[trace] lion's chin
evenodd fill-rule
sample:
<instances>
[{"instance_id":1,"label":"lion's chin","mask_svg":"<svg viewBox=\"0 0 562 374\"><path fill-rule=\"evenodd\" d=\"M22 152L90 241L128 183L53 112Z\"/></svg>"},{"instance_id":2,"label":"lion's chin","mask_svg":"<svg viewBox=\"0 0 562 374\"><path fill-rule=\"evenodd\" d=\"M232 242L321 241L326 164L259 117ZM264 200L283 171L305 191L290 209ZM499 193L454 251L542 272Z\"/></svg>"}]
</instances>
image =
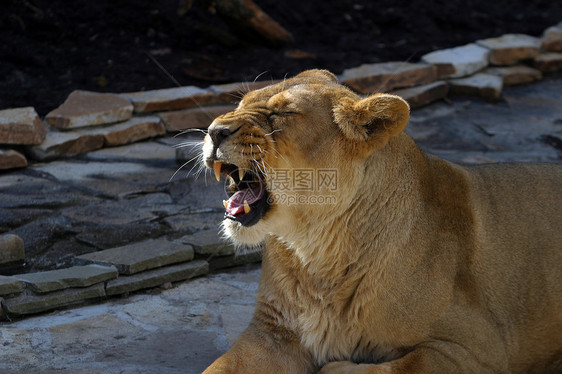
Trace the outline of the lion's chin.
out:
<instances>
[{"instance_id":1,"label":"lion's chin","mask_svg":"<svg viewBox=\"0 0 562 374\"><path fill-rule=\"evenodd\" d=\"M258 246L264 241L267 234L264 223L260 221L253 226L247 227L236 221L227 218L222 223L223 231L226 237L233 241L236 245L243 246Z\"/></svg>"}]
</instances>

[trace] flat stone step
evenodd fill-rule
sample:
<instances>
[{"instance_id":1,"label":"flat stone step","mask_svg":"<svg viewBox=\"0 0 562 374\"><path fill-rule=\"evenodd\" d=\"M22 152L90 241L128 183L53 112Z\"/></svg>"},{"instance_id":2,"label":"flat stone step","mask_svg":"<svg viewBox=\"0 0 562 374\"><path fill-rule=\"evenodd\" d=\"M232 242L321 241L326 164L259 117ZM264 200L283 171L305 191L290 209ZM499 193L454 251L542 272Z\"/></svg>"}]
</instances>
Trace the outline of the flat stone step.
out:
<instances>
[{"instance_id":1,"label":"flat stone step","mask_svg":"<svg viewBox=\"0 0 562 374\"><path fill-rule=\"evenodd\" d=\"M6 170L10 169L26 167L28 165L26 157L21 153L14 150L8 149L0 149L0 170Z\"/></svg>"},{"instance_id":2,"label":"flat stone step","mask_svg":"<svg viewBox=\"0 0 562 374\"><path fill-rule=\"evenodd\" d=\"M260 246L260 248L251 249L247 249L235 254L227 256L215 257L212 258L209 263L210 265L210 271L214 271L231 267L244 265L253 263L257 263L262 261L262 254L263 250Z\"/></svg>"},{"instance_id":3,"label":"flat stone step","mask_svg":"<svg viewBox=\"0 0 562 374\"><path fill-rule=\"evenodd\" d=\"M105 146L114 146L123 145L158 136L164 135L166 130L160 118L155 116L147 116L145 117L135 117L125 122L117 124L80 132L81 134L90 135L99 135L103 137Z\"/></svg>"},{"instance_id":4,"label":"flat stone step","mask_svg":"<svg viewBox=\"0 0 562 374\"><path fill-rule=\"evenodd\" d=\"M128 275L176 263L190 261L194 258L194 251L191 246L162 239L156 239L136 243L91 253L76 257L76 262L93 263L116 266L120 274Z\"/></svg>"},{"instance_id":5,"label":"flat stone step","mask_svg":"<svg viewBox=\"0 0 562 374\"><path fill-rule=\"evenodd\" d=\"M195 253L201 255L226 256L235 254L235 248L233 244L222 239L218 229L213 229L211 230L206 230L197 232L191 235L188 235L181 238L181 242L191 245L194 249Z\"/></svg>"},{"instance_id":6,"label":"flat stone step","mask_svg":"<svg viewBox=\"0 0 562 374\"><path fill-rule=\"evenodd\" d=\"M479 73L466 78L454 79L449 80L450 91L453 93L479 96L487 100L491 100L491 101L499 99L503 86L502 78L498 76L490 74Z\"/></svg>"},{"instance_id":7,"label":"flat stone step","mask_svg":"<svg viewBox=\"0 0 562 374\"><path fill-rule=\"evenodd\" d=\"M109 281L106 286L106 292L108 296L117 295L132 292L143 289L156 287L169 282L176 282L207 274L209 271L209 265L206 261L200 260L193 261L177 265L173 265L152 270L145 271L141 273L130 275L122 275L117 279Z\"/></svg>"},{"instance_id":8,"label":"flat stone step","mask_svg":"<svg viewBox=\"0 0 562 374\"><path fill-rule=\"evenodd\" d=\"M467 76L485 68L488 64L488 60L490 52L487 48L471 43L466 45L453 48L435 51L422 56L421 60L425 62L436 66L439 78L444 78L448 77L455 78Z\"/></svg>"},{"instance_id":9,"label":"flat stone step","mask_svg":"<svg viewBox=\"0 0 562 374\"><path fill-rule=\"evenodd\" d=\"M161 119L162 119L168 132L175 132L190 129L200 128L203 129L207 128L213 121L217 117L228 112L233 111L236 107L233 105L223 105L219 106L212 106L201 108L193 108L176 111L158 113Z\"/></svg>"},{"instance_id":10,"label":"flat stone step","mask_svg":"<svg viewBox=\"0 0 562 374\"><path fill-rule=\"evenodd\" d=\"M546 73L551 72L562 70L562 53L556 53L552 52L550 53L546 53L538 55L534 60L533 63L534 66L541 71Z\"/></svg>"},{"instance_id":11,"label":"flat stone step","mask_svg":"<svg viewBox=\"0 0 562 374\"><path fill-rule=\"evenodd\" d=\"M49 131L43 143L35 146L29 147L28 150L34 160L47 161L57 159L66 156L70 156L79 154L102 148L104 144L104 138L100 135L85 134L77 131L67 132Z\"/></svg>"},{"instance_id":12,"label":"flat stone step","mask_svg":"<svg viewBox=\"0 0 562 374\"><path fill-rule=\"evenodd\" d=\"M68 97L62 105L47 114L45 120L52 126L61 129L70 129L114 123L127 120L132 117L133 107L130 101L116 94L102 93L92 92L80 90L74 90Z\"/></svg>"},{"instance_id":13,"label":"flat stone step","mask_svg":"<svg viewBox=\"0 0 562 374\"><path fill-rule=\"evenodd\" d=\"M345 70L340 78L341 82L361 94L371 94L377 92L387 92L393 89L427 84L433 82L437 79L436 69L432 65L415 63L399 62L385 62L387 63L365 64L358 67Z\"/></svg>"},{"instance_id":14,"label":"flat stone step","mask_svg":"<svg viewBox=\"0 0 562 374\"><path fill-rule=\"evenodd\" d=\"M25 283L13 277L9 276L4 276L0 275L0 296L18 293L22 292L25 288Z\"/></svg>"},{"instance_id":15,"label":"flat stone step","mask_svg":"<svg viewBox=\"0 0 562 374\"><path fill-rule=\"evenodd\" d=\"M102 282L117 278L118 274L117 269L111 266L87 265L85 266L75 266L70 268L48 271L15 275L13 277L28 284L29 288L38 293L46 293L74 287L87 287Z\"/></svg>"},{"instance_id":16,"label":"flat stone step","mask_svg":"<svg viewBox=\"0 0 562 374\"><path fill-rule=\"evenodd\" d=\"M218 98L213 92L194 86L188 86L173 88L120 94L122 97L131 101L134 106L134 112L140 113L182 109L202 106L216 102Z\"/></svg>"},{"instance_id":17,"label":"flat stone step","mask_svg":"<svg viewBox=\"0 0 562 374\"><path fill-rule=\"evenodd\" d=\"M448 92L449 88L447 83L443 81L438 81L425 85L393 91L392 94L397 95L406 100L412 109L424 106L441 99L445 98Z\"/></svg>"},{"instance_id":18,"label":"flat stone step","mask_svg":"<svg viewBox=\"0 0 562 374\"><path fill-rule=\"evenodd\" d=\"M25 257L25 253L24 242L22 238L17 235L13 234L4 234L0 236L0 267L5 266L10 266L24 263Z\"/></svg>"},{"instance_id":19,"label":"flat stone step","mask_svg":"<svg viewBox=\"0 0 562 374\"><path fill-rule=\"evenodd\" d=\"M97 301L106 297L105 291L103 282L98 284L84 288L72 288L41 295L21 295L16 297L3 300L2 305L8 314L12 316L19 316L39 313L66 307L74 306L90 302Z\"/></svg>"},{"instance_id":20,"label":"flat stone step","mask_svg":"<svg viewBox=\"0 0 562 374\"><path fill-rule=\"evenodd\" d=\"M492 67L484 70L483 73L488 74L496 75L502 78L504 86L508 86L529 83L542 79L542 75L541 71L532 68L524 65L515 65L517 66L501 67Z\"/></svg>"},{"instance_id":21,"label":"flat stone step","mask_svg":"<svg viewBox=\"0 0 562 374\"><path fill-rule=\"evenodd\" d=\"M14 144L29 145L40 144L44 139L47 133L47 130L40 119L37 113L33 107L19 108L0 110L0 144Z\"/></svg>"},{"instance_id":22,"label":"flat stone step","mask_svg":"<svg viewBox=\"0 0 562 374\"><path fill-rule=\"evenodd\" d=\"M522 60L532 59L538 55L541 43L539 39L528 35L520 34L506 34L499 37L480 40L476 42L479 45L489 49L490 51L489 58L489 62L494 65L512 65Z\"/></svg>"},{"instance_id":23,"label":"flat stone step","mask_svg":"<svg viewBox=\"0 0 562 374\"><path fill-rule=\"evenodd\" d=\"M560 23L545 30L542 36L541 41L541 50L546 51L555 52L562 51L562 21Z\"/></svg>"}]
</instances>

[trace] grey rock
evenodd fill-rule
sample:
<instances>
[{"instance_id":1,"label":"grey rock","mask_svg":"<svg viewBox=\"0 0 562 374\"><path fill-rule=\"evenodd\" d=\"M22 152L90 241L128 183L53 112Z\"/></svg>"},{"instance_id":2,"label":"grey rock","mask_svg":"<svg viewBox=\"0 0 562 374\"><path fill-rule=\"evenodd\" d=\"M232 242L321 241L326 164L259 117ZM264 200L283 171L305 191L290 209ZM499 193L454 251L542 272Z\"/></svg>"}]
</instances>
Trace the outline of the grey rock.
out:
<instances>
[{"instance_id":1,"label":"grey rock","mask_svg":"<svg viewBox=\"0 0 562 374\"><path fill-rule=\"evenodd\" d=\"M5 234L0 236L0 268L4 266L11 266L23 263L25 258L24 241L19 236L12 234Z\"/></svg>"},{"instance_id":2,"label":"grey rock","mask_svg":"<svg viewBox=\"0 0 562 374\"><path fill-rule=\"evenodd\" d=\"M181 264L163 267L158 269L145 271L141 273L130 275L121 275L118 279L107 282L106 291L108 296L122 294L148 288L156 287L164 284L168 282L176 282L207 274L209 270L209 264L205 261L197 260Z\"/></svg>"},{"instance_id":3,"label":"grey rock","mask_svg":"<svg viewBox=\"0 0 562 374\"><path fill-rule=\"evenodd\" d=\"M489 59L490 63L494 65L512 65L522 60L535 58L539 54L540 44L540 40L534 37L522 34L506 34L499 37L480 40L476 42L479 45L489 49L490 50Z\"/></svg>"},{"instance_id":4,"label":"grey rock","mask_svg":"<svg viewBox=\"0 0 562 374\"><path fill-rule=\"evenodd\" d=\"M132 117L133 105L127 100L116 94L103 93L75 90L68 97L63 104L48 114L45 119L52 126L62 129L70 129L107 124L124 121Z\"/></svg>"},{"instance_id":5,"label":"grey rock","mask_svg":"<svg viewBox=\"0 0 562 374\"><path fill-rule=\"evenodd\" d=\"M149 116L145 117L135 117L125 122L113 125L101 127L85 131L81 131L82 134L97 135L101 135L104 139L104 146L115 146L132 143L141 140L163 135L166 133L164 126L159 117L153 116Z\"/></svg>"},{"instance_id":6,"label":"grey rock","mask_svg":"<svg viewBox=\"0 0 562 374\"><path fill-rule=\"evenodd\" d=\"M104 284L100 283L86 288L72 288L50 293L43 295L23 295L12 298L6 299L2 303L8 315L19 316L39 313L61 308L78 305L88 302L96 301L105 297Z\"/></svg>"},{"instance_id":7,"label":"grey rock","mask_svg":"<svg viewBox=\"0 0 562 374\"><path fill-rule=\"evenodd\" d=\"M116 266L120 274L132 274L180 262L191 261L195 255L192 247L163 239L155 239L136 243L124 246L83 255L76 258L79 261L111 265Z\"/></svg>"},{"instance_id":8,"label":"grey rock","mask_svg":"<svg viewBox=\"0 0 562 374\"><path fill-rule=\"evenodd\" d=\"M438 70L442 70L446 69L450 72L447 74L440 74L440 78L450 77L455 78L467 76L472 74L484 68L488 65L488 57L490 53L488 49L472 43L466 45L453 48L435 51L422 56L422 61L436 66Z\"/></svg>"},{"instance_id":9,"label":"grey rock","mask_svg":"<svg viewBox=\"0 0 562 374\"><path fill-rule=\"evenodd\" d=\"M28 284L33 291L39 293L44 293L51 292L73 287L87 287L102 282L117 278L118 273L116 268L112 266L87 265L85 266L75 266L70 268L33 273L14 275L15 278Z\"/></svg>"},{"instance_id":10,"label":"grey rock","mask_svg":"<svg viewBox=\"0 0 562 374\"><path fill-rule=\"evenodd\" d=\"M235 251L234 245L226 240L222 239L218 229L214 229L210 230L206 230L197 232L191 235L188 235L181 238L182 243L189 244L194 248L196 254L203 255L222 256L233 255Z\"/></svg>"},{"instance_id":11,"label":"grey rock","mask_svg":"<svg viewBox=\"0 0 562 374\"><path fill-rule=\"evenodd\" d=\"M164 112L158 114L162 119L168 132L179 132L183 130L196 128L203 129L207 128L213 121L217 117L228 112L233 111L236 107L233 105L224 105L220 106L212 106L186 109L178 111Z\"/></svg>"},{"instance_id":12,"label":"grey rock","mask_svg":"<svg viewBox=\"0 0 562 374\"><path fill-rule=\"evenodd\" d=\"M503 81L501 77L490 74L479 73L466 78L455 79L449 80L450 90L453 93L471 95L476 95L491 101L499 99L503 86Z\"/></svg>"},{"instance_id":13,"label":"grey rock","mask_svg":"<svg viewBox=\"0 0 562 374\"><path fill-rule=\"evenodd\" d=\"M501 67L493 67L485 69L482 73L496 75L501 77L503 81L503 86L508 86L529 83L542 79L542 75L541 71L532 68L527 66L521 65L515 65L517 66Z\"/></svg>"},{"instance_id":14,"label":"grey rock","mask_svg":"<svg viewBox=\"0 0 562 374\"><path fill-rule=\"evenodd\" d=\"M406 100L412 109L421 107L429 104L435 101L445 98L448 92L448 86L446 82L438 81L425 85L409 88L393 91L392 94L398 95Z\"/></svg>"},{"instance_id":15,"label":"grey rock","mask_svg":"<svg viewBox=\"0 0 562 374\"><path fill-rule=\"evenodd\" d=\"M217 97L213 92L192 86L181 87L173 88L121 94L121 96L131 101L134 106L134 112L138 113L159 111L181 109L205 105L218 101Z\"/></svg>"},{"instance_id":16,"label":"grey rock","mask_svg":"<svg viewBox=\"0 0 562 374\"><path fill-rule=\"evenodd\" d=\"M73 230L71 220L56 213L55 214L43 217L31 222L12 231L12 233L21 237L25 244L26 259L42 253L50 247L54 242L62 237L75 233L75 230Z\"/></svg>"},{"instance_id":17,"label":"grey rock","mask_svg":"<svg viewBox=\"0 0 562 374\"><path fill-rule=\"evenodd\" d=\"M148 223L137 223L113 225L101 224L103 225L88 225L78 234L75 237L78 241L95 247L99 249L108 249L125 245L132 242L158 237L163 235L167 232L161 225L155 222Z\"/></svg>"},{"instance_id":18,"label":"grey rock","mask_svg":"<svg viewBox=\"0 0 562 374\"><path fill-rule=\"evenodd\" d=\"M43 142L37 145L28 147L27 150L32 158L39 161L49 161L68 156L73 156L104 147L104 139L102 135L94 135L78 132L69 132L65 133L56 131L49 131Z\"/></svg>"},{"instance_id":19,"label":"grey rock","mask_svg":"<svg viewBox=\"0 0 562 374\"><path fill-rule=\"evenodd\" d=\"M0 170L5 170L25 167L28 165L27 160L23 154L14 150L8 149L0 149Z\"/></svg>"},{"instance_id":20,"label":"grey rock","mask_svg":"<svg viewBox=\"0 0 562 374\"><path fill-rule=\"evenodd\" d=\"M386 63L365 64L358 67L344 70L340 80L344 84L356 91L363 94L370 94L374 92L385 92L397 88L407 87L431 83L437 79L437 74L436 70L432 65L424 64L418 64L403 62L384 62Z\"/></svg>"},{"instance_id":21,"label":"grey rock","mask_svg":"<svg viewBox=\"0 0 562 374\"><path fill-rule=\"evenodd\" d=\"M262 262L262 248L256 248L254 249L246 249L235 254L230 256L214 257L210 260L210 271L214 271L231 267L255 263Z\"/></svg>"},{"instance_id":22,"label":"grey rock","mask_svg":"<svg viewBox=\"0 0 562 374\"><path fill-rule=\"evenodd\" d=\"M0 144L39 144L44 140L47 130L40 119L37 113L33 107L26 107L22 108L19 108L0 110Z\"/></svg>"},{"instance_id":23,"label":"grey rock","mask_svg":"<svg viewBox=\"0 0 562 374\"><path fill-rule=\"evenodd\" d=\"M562 51L562 21L560 23L545 30L542 36L541 41L541 49L544 51L557 52Z\"/></svg>"},{"instance_id":24,"label":"grey rock","mask_svg":"<svg viewBox=\"0 0 562 374\"><path fill-rule=\"evenodd\" d=\"M13 277L11 277L0 275L0 295L3 296L22 292L25 288L25 283Z\"/></svg>"}]
</instances>

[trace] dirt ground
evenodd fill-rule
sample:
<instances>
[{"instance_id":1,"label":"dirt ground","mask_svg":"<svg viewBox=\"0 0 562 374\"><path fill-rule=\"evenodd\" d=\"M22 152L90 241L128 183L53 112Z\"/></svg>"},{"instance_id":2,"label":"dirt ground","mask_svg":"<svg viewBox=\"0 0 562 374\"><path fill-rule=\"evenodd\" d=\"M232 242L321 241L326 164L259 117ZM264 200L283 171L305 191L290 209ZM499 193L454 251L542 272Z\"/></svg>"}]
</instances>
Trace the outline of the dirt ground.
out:
<instances>
[{"instance_id":1,"label":"dirt ground","mask_svg":"<svg viewBox=\"0 0 562 374\"><path fill-rule=\"evenodd\" d=\"M366 1L326 0L319 2L296 0L254 0L270 15L293 34L294 42L280 49L271 49L258 44L250 35L243 35L231 30L219 17L196 3L182 16L179 11L191 0L166 0L157 2L145 0L3 0L0 12L0 109L33 105L42 116L60 104L73 89L83 89L101 92L123 92L172 87L177 84L205 86L231 81L253 81L259 74L261 79L278 79L312 67L327 68L338 74L345 68L371 62L399 60L417 61L421 55L431 50L461 45L478 39L514 32L539 36L545 28L562 21L562 2L549 0L526 1L522 0L449 0L445 1L397 0Z\"/></svg>"}]
</instances>

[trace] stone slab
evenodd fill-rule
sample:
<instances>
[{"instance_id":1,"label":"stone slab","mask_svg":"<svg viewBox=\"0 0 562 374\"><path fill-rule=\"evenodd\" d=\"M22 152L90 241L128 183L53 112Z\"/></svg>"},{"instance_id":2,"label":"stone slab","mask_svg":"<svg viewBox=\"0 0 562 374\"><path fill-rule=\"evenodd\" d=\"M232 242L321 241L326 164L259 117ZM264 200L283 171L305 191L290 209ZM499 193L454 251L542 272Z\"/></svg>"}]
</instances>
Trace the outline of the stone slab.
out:
<instances>
[{"instance_id":1,"label":"stone slab","mask_svg":"<svg viewBox=\"0 0 562 374\"><path fill-rule=\"evenodd\" d=\"M486 67L488 63L489 50L473 43L453 48L435 51L422 56L421 60L427 63L435 65L438 72L439 78L449 77L454 78L462 77L470 75Z\"/></svg>"},{"instance_id":2,"label":"stone slab","mask_svg":"<svg viewBox=\"0 0 562 374\"><path fill-rule=\"evenodd\" d=\"M193 86L181 87L120 94L121 96L131 101L134 106L134 112L140 113L182 109L207 105L215 102L219 99L213 92Z\"/></svg>"},{"instance_id":3,"label":"stone slab","mask_svg":"<svg viewBox=\"0 0 562 374\"><path fill-rule=\"evenodd\" d=\"M17 264L21 264L25 259L24 241L18 235L10 234L0 235L0 268L3 266L11 266Z\"/></svg>"},{"instance_id":4,"label":"stone slab","mask_svg":"<svg viewBox=\"0 0 562 374\"><path fill-rule=\"evenodd\" d=\"M246 82L238 82L219 85L213 85L209 88L214 92L215 92L218 97L220 102L227 103L238 103L242 98L246 94L251 91L257 90L279 82L281 82L277 80L273 81L268 81Z\"/></svg>"},{"instance_id":5,"label":"stone slab","mask_svg":"<svg viewBox=\"0 0 562 374\"><path fill-rule=\"evenodd\" d=\"M25 289L25 283L13 277L6 276L0 275L0 295L2 296L11 294L20 293Z\"/></svg>"},{"instance_id":6,"label":"stone slab","mask_svg":"<svg viewBox=\"0 0 562 374\"><path fill-rule=\"evenodd\" d=\"M483 73L488 74L496 75L502 78L504 86L508 86L529 83L542 79L542 74L539 70L523 65L515 65L517 66L501 67L492 67L484 70Z\"/></svg>"},{"instance_id":7,"label":"stone slab","mask_svg":"<svg viewBox=\"0 0 562 374\"><path fill-rule=\"evenodd\" d=\"M490 50L489 62L494 65L512 65L522 60L532 59L539 54L540 44L541 44L539 39L528 35L520 34L506 34L499 37L486 39L477 41L476 43Z\"/></svg>"},{"instance_id":8,"label":"stone slab","mask_svg":"<svg viewBox=\"0 0 562 374\"><path fill-rule=\"evenodd\" d=\"M34 146L28 148L29 153L33 159L41 161L48 161L67 156L72 156L83 153L102 148L104 144L104 137L100 135L85 134L77 131L71 132L66 132L50 131L42 144Z\"/></svg>"},{"instance_id":9,"label":"stone slab","mask_svg":"<svg viewBox=\"0 0 562 374\"><path fill-rule=\"evenodd\" d=\"M100 283L86 288L72 288L46 294L42 295L21 295L13 298L5 299L2 304L7 313L12 316L20 316L39 313L82 304L99 300L105 298L105 293L104 284Z\"/></svg>"},{"instance_id":10,"label":"stone slab","mask_svg":"<svg viewBox=\"0 0 562 374\"><path fill-rule=\"evenodd\" d=\"M436 80L437 76L436 70L433 66L425 64L418 64L402 62L385 62L387 63L365 64L355 68L345 70L340 78L341 82L361 94L369 94L377 92L386 92L392 89L413 86L427 84Z\"/></svg>"},{"instance_id":11,"label":"stone slab","mask_svg":"<svg viewBox=\"0 0 562 374\"><path fill-rule=\"evenodd\" d=\"M449 80L450 92L459 94L476 95L488 100L498 100L501 94L503 86L502 78L498 76L489 74L479 73L469 77Z\"/></svg>"},{"instance_id":12,"label":"stone slab","mask_svg":"<svg viewBox=\"0 0 562 374\"><path fill-rule=\"evenodd\" d=\"M211 230L205 230L194 233L194 234L185 236L181 238L182 243L188 244L192 246L196 254L210 256L208 255L217 256L221 256L232 255L236 252L233 244L222 239L218 229L213 229Z\"/></svg>"},{"instance_id":13,"label":"stone slab","mask_svg":"<svg viewBox=\"0 0 562 374\"><path fill-rule=\"evenodd\" d=\"M555 52L562 51L562 21L560 23L545 30L542 36L541 41L541 50L546 51Z\"/></svg>"},{"instance_id":14,"label":"stone slab","mask_svg":"<svg viewBox=\"0 0 562 374\"><path fill-rule=\"evenodd\" d=\"M118 274L117 269L112 266L87 265L85 266L74 266L69 268L33 273L14 275L13 277L28 284L29 288L38 293L46 293L74 287L87 287L97 283L103 282L117 278Z\"/></svg>"},{"instance_id":15,"label":"stone slab","mask_svg":"<svg viewBox=\"0 0 562 374\"><path fill-rule=\"evenodd\" d=\"M0 144L14 144L29 145L40 144L44 139L47 133L47 130L40 119L37 113L33 107L19 108L0 110Z\"/></svg>"},{"instance_id":16,"label":"stone slab","mask_svg":"<svg viewBox=\"0 0 562 374\"><path fill-rule=\"evenodd\" d=\"M547 73L554 72L562 70L562 53L557 53L551 52L553 53L547 53L541 54L536 57L533 62L534 67L535 67L541 71Z\"/></svg>"},{"instance_id":17,"label":"stone slab","mask_svg":"<svg viewBox=\"0 0 562 374\"><path fill-rule=\"evenodd\" d=\"M96 129L80 132L85 135L99 135L103 136L105 146L115 146L127 144L150 138L160 136L166 133L165 127L159 117L153 116L149 116L145 117L135 117L125 122Z\"/></svg>"},{"instance_id":18,"label":"stone slab","mask_svg":"<svg viewBox=\"0 0 562 374\"><path fill-rule=\"evenodd\" d=\"M398 90L391 92L405 99L409 104L412 109L418 108L424 106L441 99L445 98L448 92L449 88L447 83L443 81L439 81L426 85Z\"/></svg>"},{"instance_id":19,"label":"stone slab","mask_svg":"<svg viewBox=\"0 0 562 374\"><path fill-rule=\"evenodd\" d=\"M127 120L132 117L133 107L130 101L116 94L101 93L79 90L74 90L68 97L63 104L46 115L45 120L52 126L61 129L70 129L114 123Z\"/></svg>"},{"instance_id":20,"label":"stone slab","mask_svg":"<svg viewBox=\"0 0 562 374\"><path fill-rule=\"evenodd\" d=\"M145 141L143 142L135 143L126 145L102 149L90 152L85 157L90 160L96 160L105 161L110 160L115 161L119 161L123 160L130 161L142 162L146 160L163 162L168 160L172 163L175 158L175 150L172 146L165 144L161 144L155 141Z\"/></svg>"},{"instance_id":21,"label":"stone slab","mask_svg":"<svg viewBox=\"0 0 562 374\"><path fill-rule=\"evenodd\" d=\"M218 257L215 257L210 260L210 271L214 271L227 268L249 264L253 263L257 263L262 261L262 248L255 249L247 249L234 255Z\"/></svg>"},{"instance_id":22,"label":"stone slab","mask_svg":"<svg viewBox=\"0 0 562 374\"><path fill-rule=\"evenodd\" d=\"M156 287L169 282L176 282L207 274L210 270L207 261L197 260L181 264L169 266L132 275L128 275L121 276L117 279L108 282L106 288L106 292L108 296L117 295L135 291L143 289Z\"/></svg>"},{"instance_id":23,"label":"stone slab","mask_svg":"<svg viewBox=\"0 0 562 374\"><path fill-rule=\"evenodd\" d=\"M131 244L87 254L80 256L76 258L78 262L86 262L117 266L119 273L129 275L156 268L176 263L189 261L193 259L194 255L194 251L191 246L169 241L165 239L156 239Z\"/></svg>"},{"instance_id":24,"label":"stone slab","mask_svg":"<svg viewBox=\"0 0 562 374\"><path fill-rule=\"evenodd\" d=\"M178 111L164 112L159 114L168 132L175 132L190 129L198 128L203 129L208 127L213 121L217 117L228 112L233 111L236 107L232 105L222 105L220 106L213 106L198 108L192 108Z\"/></svg>"},{"instance_id":25,"label":"stone slab","mask_svg":"<svg viewBox=\"0 0 562 374\"><path fill-rule=\"evenodd\" d=\"M14 150L8 149L0 149L0 170L6 170L10 169L26 167L28 165L26 157L21 153Z\"/></svg>"}]
</instances>

